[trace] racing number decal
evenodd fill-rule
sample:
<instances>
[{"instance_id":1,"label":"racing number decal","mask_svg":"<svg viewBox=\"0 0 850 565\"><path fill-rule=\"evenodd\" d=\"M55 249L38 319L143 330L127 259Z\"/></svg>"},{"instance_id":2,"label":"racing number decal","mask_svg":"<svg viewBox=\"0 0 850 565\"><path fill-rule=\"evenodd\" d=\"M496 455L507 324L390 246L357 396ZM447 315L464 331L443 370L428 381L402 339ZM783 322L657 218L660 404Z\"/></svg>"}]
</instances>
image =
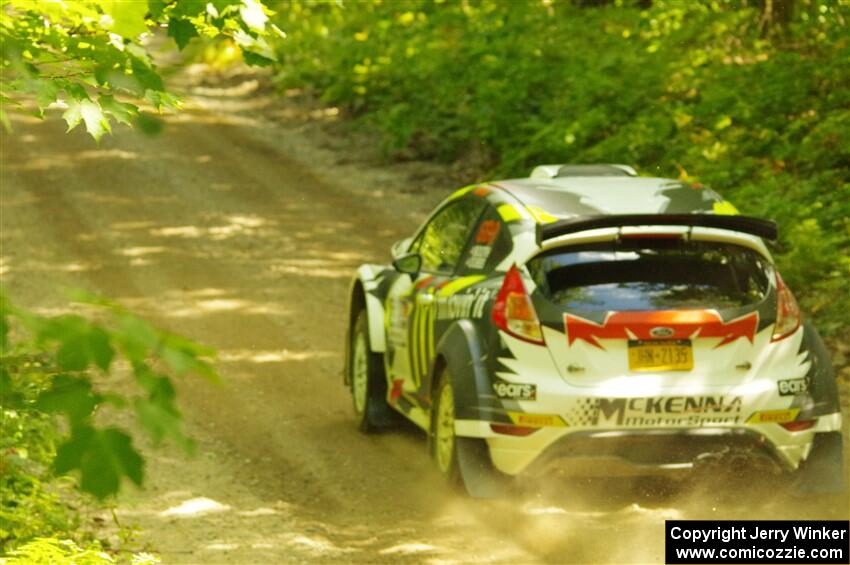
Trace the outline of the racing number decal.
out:
<instances>
[{"instance_id":1,"label":"racing number decal","mask_svg":"<svg viewBox=\"0 0 850 565\"><path fill-rule=\"evenodd\" d=\"M486 293L462 294L467 288L483 280L484 275L470 275L458 278L436 278L430 275L415 284L408 299L412 309L408 324L408 349L410 373L410 379L415 388L419 389L429 368L430 361L435 355L435 323L438 319L443 320L474 316L490 295Z\"/></svg>"},{"instance_id":2,"label":"racing number decal","mask_svg":"<svg viewBox=\"0 0 850 565\"><path fill-rule=\"evenodd\" d=\"M428 275L416 282L411 289L406 299L409 305L409 316L407 322L407 351L409 363L409 373L408 377L413 389L418 389L427 370L429 360L434 348L434 310L433 305L435 285L436 280L434 276Z\"/></svg>"},{"instance_id":3,"label":"racing number decal","mask_svg":"<svg viewBox=\"0 0 850 565\"><path fill-rule=\"evenodd\" d=\"M422 378L427 372L429 360L434 354L434 289L430 288L419 288L415 294L412 317L409 326L409 348L411 379L414 385L418 389L422 382Z\"/></svg>"}]
</instances>

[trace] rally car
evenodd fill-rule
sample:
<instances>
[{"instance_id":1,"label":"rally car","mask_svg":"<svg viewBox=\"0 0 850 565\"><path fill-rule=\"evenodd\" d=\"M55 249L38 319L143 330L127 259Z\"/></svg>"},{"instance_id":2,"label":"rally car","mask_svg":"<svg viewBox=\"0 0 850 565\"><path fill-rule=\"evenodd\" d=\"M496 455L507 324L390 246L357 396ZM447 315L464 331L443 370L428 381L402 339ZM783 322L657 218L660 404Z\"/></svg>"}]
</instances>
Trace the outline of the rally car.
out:
<instances>
[{"instance_id":1,"label":"rally car","mask_svg":"<svg viewBox=\"0 0 850 565\"><path fill-rule=\"evenodd\" d=\"M543 165L526 178L483 183L458 190L441 203L414 235L392 246L393 265L362 264L351 285L345 376L360 429L367 433L391 425L397 412L427 432L438 470L476 495L485 495L506 478L557 473L578 476L682 475L705 465L735 459L793 477L800 489L846 492L839 396L829 356L816 330L802 319L795 299L777 271L765 242L778 237L774 222L739 215L734 206L709 188L668 179L641 177L625 165Z\"/></svg>"}]
</instances>

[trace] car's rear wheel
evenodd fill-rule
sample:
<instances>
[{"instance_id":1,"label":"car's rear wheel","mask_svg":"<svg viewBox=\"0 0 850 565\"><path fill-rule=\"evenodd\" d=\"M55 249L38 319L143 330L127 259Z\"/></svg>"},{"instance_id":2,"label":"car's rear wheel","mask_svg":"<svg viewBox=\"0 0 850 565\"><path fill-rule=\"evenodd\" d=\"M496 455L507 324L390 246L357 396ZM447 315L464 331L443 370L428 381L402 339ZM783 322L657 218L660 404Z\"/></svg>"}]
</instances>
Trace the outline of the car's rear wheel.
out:
<instances>
[{"instance_id":1,"label":"car's rear wheel","mask_svg":"<svg viewBox=\"0 0 850 565\"><path fill-rule=\"evenodd\" d=\"M350 332L351 337L350 352L349 375L353 404L359 429L368 434L386 426L391 422L392 415L391 410L386 401L387 385L381 355L371 352L370 345L367 313L362 309L357 316Z\"/></svg>"},{"instance_id":2,"label":"car's rear wheel","mask_svg":"<svg viewBox=\"0 0 850 565\"><path fill-rule=\"evenodd\" d=\"M431 416L431 452L440 473L452 484L460 484L460 476L458 463L457 446L454 427L455 417L455 410L454 395L447 369L443 369L439 375L434 397L435 401Z\"/></svg>"}]
</instances>

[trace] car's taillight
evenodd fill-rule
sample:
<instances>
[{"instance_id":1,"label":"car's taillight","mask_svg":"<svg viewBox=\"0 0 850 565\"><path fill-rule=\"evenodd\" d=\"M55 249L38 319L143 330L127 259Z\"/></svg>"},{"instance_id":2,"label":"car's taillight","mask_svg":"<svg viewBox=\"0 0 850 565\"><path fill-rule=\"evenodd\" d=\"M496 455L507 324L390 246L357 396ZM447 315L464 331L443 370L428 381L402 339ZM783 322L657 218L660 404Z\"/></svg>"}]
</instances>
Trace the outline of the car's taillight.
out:
<instances>
[{"instance_id":1,"label":"car's taillight","mask_svg":"<svg viewBox=\"0 0 850 565\"><path fill-rule=\"evenodd\" d=\"M800 325L800 312L796 301L792 293L784 283L778 271L776 275L777 305L776 320L772 337L772 341L778 341L794 333Z\"/></svg>"},{"instance_id":2,"label":"car's taillight","mask_svg":"<svg viewBox=\"0 0 850 565\"><path fill-rule=\"evenodd\" d=\"M814 427L817 422L816 420L800 420L802 421L797 421L781 423L780 425L787 430L791 432L795 432L804 431L813 427Z\"/></svg>"},{"instance_id":3,"label":"car's taillight","mask_svg":"<svg viewBox=\"0 0 850 565\"><path fill-rule=\"evenodd\" d=\"M520 339L537 344L544 344L541 326L537 315L530 298L525 289L519 269L514 264L506 274L501 288L496 297L492 312L492 320L498 328Z\"/></svg>"},{"instance_id":4,"label":"car's taillight","mask_svg":"<svg viewBox=\"0 0 850 565\"><path fill-rule=\"evenodd\" d=\"M499 434L523 437L530 435L539 430L539 428L519 426L516 426L508 424L491 423L490 426L492 431Z\"/></svg>"}]
</instances>

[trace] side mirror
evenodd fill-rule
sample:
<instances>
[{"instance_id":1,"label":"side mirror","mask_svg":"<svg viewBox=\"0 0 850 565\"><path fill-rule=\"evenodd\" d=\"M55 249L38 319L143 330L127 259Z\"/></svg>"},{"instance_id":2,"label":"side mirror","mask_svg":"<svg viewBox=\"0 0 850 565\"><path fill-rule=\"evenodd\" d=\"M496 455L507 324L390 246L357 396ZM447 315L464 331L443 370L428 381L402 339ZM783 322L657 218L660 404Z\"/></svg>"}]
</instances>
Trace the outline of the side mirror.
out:
<instances>
[{"instance_id":1,"label":"side mirror","mask_svg":"<svg viewBox=\"0 0 850 565\"><path fill-rule=\"evenodd\" d=\"M421 268L422 259L418 253L408 253L394 259L392 263L393 267L399 272L409 274L415 278L418 274Z\"/></svg>"}]
</instances>

